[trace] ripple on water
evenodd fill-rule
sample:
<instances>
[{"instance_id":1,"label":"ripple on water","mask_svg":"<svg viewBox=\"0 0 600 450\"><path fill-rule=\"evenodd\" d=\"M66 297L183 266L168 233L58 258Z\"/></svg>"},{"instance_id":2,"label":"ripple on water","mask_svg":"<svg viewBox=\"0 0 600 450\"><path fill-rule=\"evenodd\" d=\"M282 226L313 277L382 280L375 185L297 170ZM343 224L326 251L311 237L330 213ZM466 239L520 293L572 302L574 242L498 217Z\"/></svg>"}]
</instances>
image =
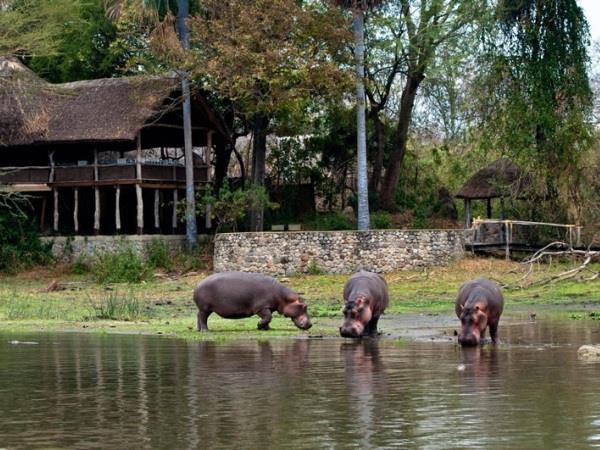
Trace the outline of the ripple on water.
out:
<instances>
[{"instance_id":1,"label":"ripple on water","mask_svg":"<svg viewBox=\"0 0 600 450\"><path fill-rule=\"evenodd\" d=\"M515 448L580 448L600 445L600 384L596 366L577 361L576 345L557 345L537 350L544 342L566 342L581 339L570 323L566 329L543 327L507 331L507 345L469 349L437 343L413 342L397 346L390 340L350 342L334 339L261 342L193 343L150 337L74 335L19 336L18 340L39 342L34 346L11 345L0 337L0 436L5 447L140 448L379 448L407 447L430 448L485 448L501 446ZM511 335L532 339L527 345L511 345Z\"/></svg>"}]
</instances>

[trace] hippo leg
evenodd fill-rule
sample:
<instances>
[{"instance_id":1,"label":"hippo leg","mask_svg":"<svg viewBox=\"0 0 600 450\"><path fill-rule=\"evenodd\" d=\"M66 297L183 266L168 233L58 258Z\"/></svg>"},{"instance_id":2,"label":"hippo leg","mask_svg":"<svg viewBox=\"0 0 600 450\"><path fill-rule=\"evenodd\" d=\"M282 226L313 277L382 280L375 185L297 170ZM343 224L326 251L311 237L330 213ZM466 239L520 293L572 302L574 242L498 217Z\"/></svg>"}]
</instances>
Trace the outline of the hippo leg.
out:
<instances>
[{"instance_id":1,"label":"hippo leg","mask_svg":"<svg viewBox=\"0 0 600 450\"><path fill-rule=\"evenodd\" d=\"M197 319L197 323L198 331L204 332L209 330L208 329L207 322L208 318L211 313L211 311L204 311L200 310L198 313Z\"/></svg>"},{"instance_id":2,"label":"hippo leg","mask_svg":"<svg viewBox=\"0 0 600 450\"><path fill-rule=\"evenodd\" d=\"M377 335L377 328L379 317L373 317L369 323L367 324L363 333L364 336L369 336L373 337Z\"/></svg>"},{"instance_id":3,"label":"hippo leg","mask_svg":"<svg viewBox=\"0 0 600 450\"><path fill-rule=\"evenodd\" d=\"M257 314L261 319L256 327L260 330L269 330L270 328L269 324L272 318L272 314L271 310L267 309L260 310Z\"/></svg>"},{"instance_id":4,"label":"hippo leg","mask_svg":"<svg viewBox=\"0 0 600 450\"><path fill-rule=\"evenodd\" d=\"M494 324L489 324L490 334L493 345L497 343L497 336L498 324L496 323Z\"/></svg>"}]
</instances>

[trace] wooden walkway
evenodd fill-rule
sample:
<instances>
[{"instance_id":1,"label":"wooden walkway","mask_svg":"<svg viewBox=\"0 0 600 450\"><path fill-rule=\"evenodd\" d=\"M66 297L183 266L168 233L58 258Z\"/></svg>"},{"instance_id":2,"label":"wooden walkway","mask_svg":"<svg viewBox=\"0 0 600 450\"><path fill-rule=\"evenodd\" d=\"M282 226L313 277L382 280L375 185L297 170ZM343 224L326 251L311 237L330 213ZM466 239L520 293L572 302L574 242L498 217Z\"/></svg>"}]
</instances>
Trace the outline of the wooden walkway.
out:
<instances>
[{"instance_id":1,"label":"wooden walkway","mask_svg":"<svg viewBox=\"0 0 600 450\"><path fill-rule=\"evenodd\" d=\"M472 241L465 243L465 249L474 253L481 254L486 254L504 252L506 260L510 259L511 252L520 252L531 253L539 250L549 243L521 242L516 242L513 237L514 228L517 226L531 226L556 228L565 230L565 236L564 240L566 248L570 248L584 250L588 247L581 246L581 226L573 224L560 224L544 222L537 222L517 220L482 219L477 218L473 220L471 228L472 236ZM500 225L502 230L499 236L493 240L489 240L481 239L482 233L480 228L484 225Z\"/></svg>"}]
</instances>

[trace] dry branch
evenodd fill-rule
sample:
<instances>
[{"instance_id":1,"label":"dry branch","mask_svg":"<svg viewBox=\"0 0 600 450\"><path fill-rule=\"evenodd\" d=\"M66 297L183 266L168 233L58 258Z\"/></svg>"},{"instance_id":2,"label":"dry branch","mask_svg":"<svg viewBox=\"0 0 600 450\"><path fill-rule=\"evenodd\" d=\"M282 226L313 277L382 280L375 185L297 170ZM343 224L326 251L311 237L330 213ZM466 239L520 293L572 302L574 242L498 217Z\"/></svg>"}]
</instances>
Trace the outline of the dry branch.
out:
<instances>
[{"instance_id":1,"label":"dry branch","mask_svg":"<svg viewBox=\"0 0 600 450\"><path fill-rule=\"evenodd\" d=\"M530 258L520 264L528 266L527 272L515 284L501 283L503 287L511 289L523 289L536 286L551 284L573 278L585 271L590 271L592 275L586 278L580 278L581 281L592 281L600 277L600 271L593 271L587 266L595 260L600 260L600 251L591 250L591 245L585 250L581 250L575 249L567 243L559 241L555 241L547 245L533 254ZM546 276L538 280L530 281L530 278L534 272L534 264L538 263L545 258L549 258L551 262L554 257L572 257L581 258L582 262L578 266L554 275Z\"/></svg>"}]
</instances>

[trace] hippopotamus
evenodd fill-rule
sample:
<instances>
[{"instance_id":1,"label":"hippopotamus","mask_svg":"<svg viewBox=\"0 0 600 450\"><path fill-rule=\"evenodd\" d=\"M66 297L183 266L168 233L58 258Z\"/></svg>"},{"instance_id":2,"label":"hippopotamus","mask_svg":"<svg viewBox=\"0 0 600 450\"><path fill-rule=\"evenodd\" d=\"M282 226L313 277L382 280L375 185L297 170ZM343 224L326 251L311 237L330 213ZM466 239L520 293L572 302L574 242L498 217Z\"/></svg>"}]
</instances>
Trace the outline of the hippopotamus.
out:
<instances>
[{"instance_id":1,"label":"hippopotamus","mask_svg":"<svg viewBox=\"0 0 600 450\"><path fill-rule=\"evenodd\" d=\"M499 320L502 313L504 300L501 292L497 284L487 279L482 278L465 282L460 289L456 300L455 311L462 324L462 329L458 337L458 342L463 346L474 346L479 344L484 337L486 328L489 326L490 334L493 344L497 343L497 333Z\"/></svg>"},{"instance_id":2,"label":"hippopotamus","mask_svg":"<svg viewBox=\"0 0 600 450\"><path fill-rule=\"evenodd\" d=\"M379 318L389 304L388 289L387 284L384 278L378 274L365 271L359 271L350 277L346 283L344 288L343 295L345 302L345 306L343 311L345 319L339 330L342 337L350 337L373 336L377 334L377 325Z\"/></svg>"},{"instance_id":3,"label":"hippopotamus","mask_svg":"<svg viewBox=\"0 0 600 450\"><path fill-rule=\"evenodd\" d=\"M243 318L258 315L261 319L258 324L258 329L267 331L274 311L292 319L297 328L308 330L312 325L307 312L307 306L297 293L279 283L275 278L256 273L234 272L222 272L210 276L201 281L194 290L193 299L198 308L197 326L199 331L208 331L207 320L210 314L214 312L224 318Z\"/></svg>"}]
</instances>

